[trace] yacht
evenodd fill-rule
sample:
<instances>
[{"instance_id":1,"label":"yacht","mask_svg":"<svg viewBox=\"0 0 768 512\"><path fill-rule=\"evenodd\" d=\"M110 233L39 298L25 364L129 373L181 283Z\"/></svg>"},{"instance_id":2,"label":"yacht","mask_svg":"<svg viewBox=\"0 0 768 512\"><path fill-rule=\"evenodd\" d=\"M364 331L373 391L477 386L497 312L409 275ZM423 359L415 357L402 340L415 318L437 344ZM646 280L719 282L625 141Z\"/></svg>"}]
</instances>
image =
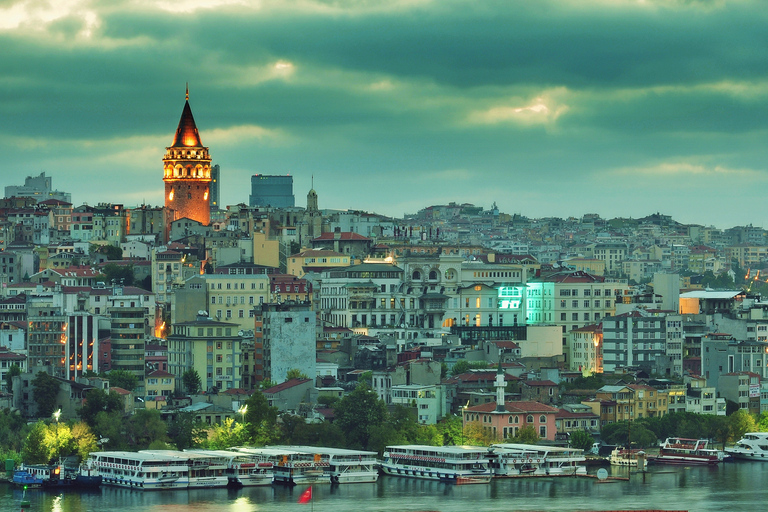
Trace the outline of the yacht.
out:
<instances>
[{"instance_id":1,"label":"yacht","mask_svg":"<svg viewBox=\"0 0 768 512\"><path fill-rule=\"evenodd\" d=\"M751 460L763 460L768 461L768 432L751 432L745 434L734 446L725 449L725 453L736 459Z\"/></svg>"}]
</instances>

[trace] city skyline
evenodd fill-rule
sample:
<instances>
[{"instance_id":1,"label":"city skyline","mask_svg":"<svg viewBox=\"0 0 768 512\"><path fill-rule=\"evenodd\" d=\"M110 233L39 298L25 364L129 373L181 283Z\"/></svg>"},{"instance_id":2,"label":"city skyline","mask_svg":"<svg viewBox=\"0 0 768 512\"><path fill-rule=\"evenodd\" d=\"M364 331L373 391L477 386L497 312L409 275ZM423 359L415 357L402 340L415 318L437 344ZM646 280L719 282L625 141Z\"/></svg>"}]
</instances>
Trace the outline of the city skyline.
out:
<instances>
[{"instance_id":1,"label":"city skyline","mask_svg":"<svg viewBox=\"0 0 768 512\"><path fill-rule=\"evenodd\" d=\"M607 0L472 3L465 1L326 2L314 0L249 3L235 0L191 0L182 4L155 1L106 3L74 0L48 5L13 0L0 3L0 39L7 50L0 57L5 76L0 81L1 147L9 168L0 185L22 185L24 177L46 172L56 189L72 192L72 203L163 204L163 152L170 145L184 102L185 84L189 81L190 103L203 143L221 169L221 205L247 203L251 174L292 174L297 205L303 205L313 177L321 208L361 209L398 217L433 204L465 202L531 217L597 215L604 217L641 217L659 211L679 221L724 227L749 224L768 226L760 206L768 181L766 60L762 55L767 15L757 1Z\"/></svg>"}]
</instances>

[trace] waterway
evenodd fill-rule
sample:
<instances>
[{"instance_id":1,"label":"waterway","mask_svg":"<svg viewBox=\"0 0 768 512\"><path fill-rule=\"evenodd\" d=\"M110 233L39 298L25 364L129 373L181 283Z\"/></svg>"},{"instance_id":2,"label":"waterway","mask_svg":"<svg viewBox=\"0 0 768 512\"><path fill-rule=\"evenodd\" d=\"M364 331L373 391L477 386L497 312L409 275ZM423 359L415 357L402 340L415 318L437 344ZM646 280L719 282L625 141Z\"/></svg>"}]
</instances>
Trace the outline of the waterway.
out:
<instances>
[{"instance_id":1,"label":"waterway","mask_svg":"<svg viewBox=\"0 0 768 512\"><path fill-rule=\"evenodd\" d=\"M629 477L629 481L600 482L596 479L580 477L497 479L486 485L468 485L458 486L431 481L385 476L372 484L318 485L313 487L313 504L297 505L298 496L307 488L257 487L234 490L226 489L148 492L108 487L89 492L54 492L38 490L26 491L31 505L23 508L25 512L285 512L289 511L318 512L414 512L418 511L471 512L644 510L650 509L699 511L750 510L765 510L768 499L768 462L739 462L722 464L716 467L689 467L651 466L645 476L625 468L610 468L611 476ZM0 511L20 511L22 492L6 484L0 484ZM597 468L589 468L593 474Z\"/></svg>"}]
</instances>

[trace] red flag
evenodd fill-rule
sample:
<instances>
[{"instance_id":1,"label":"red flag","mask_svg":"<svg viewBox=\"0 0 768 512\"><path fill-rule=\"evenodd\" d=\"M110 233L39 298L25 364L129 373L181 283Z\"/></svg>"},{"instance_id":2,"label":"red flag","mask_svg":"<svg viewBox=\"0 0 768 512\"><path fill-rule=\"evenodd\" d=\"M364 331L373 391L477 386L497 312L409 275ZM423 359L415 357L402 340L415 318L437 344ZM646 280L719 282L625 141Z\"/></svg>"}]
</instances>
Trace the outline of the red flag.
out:
<instances>
[{"instance_id":1,"label":"red flag","mask_svg":"<svg viewBox=\"0 0 768 512\"><path fill-rule=\"evenodd\" d=\"M302 493L298 501L299 504L305 504L309 502L312 498L312 487L310 486L309 488Z\"/></svg>"}]
</instances>

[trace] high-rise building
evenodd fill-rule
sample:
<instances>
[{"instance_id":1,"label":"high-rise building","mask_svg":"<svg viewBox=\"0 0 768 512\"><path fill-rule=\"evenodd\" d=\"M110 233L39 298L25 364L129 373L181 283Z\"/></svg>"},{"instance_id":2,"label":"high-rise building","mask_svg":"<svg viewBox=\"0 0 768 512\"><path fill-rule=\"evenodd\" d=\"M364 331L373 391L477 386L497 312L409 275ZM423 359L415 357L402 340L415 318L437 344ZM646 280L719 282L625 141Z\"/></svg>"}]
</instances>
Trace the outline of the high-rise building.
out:
<instances>
[{"instance_id":1,"label":"high-rise building","mask_svg":"<svg viewBox=\"0 0 768 512\"><path fill-rule=\"evenodd\" d=\"M220 166L218 164L211 166L211 173L210 194L209 199L210 205L210 209L213 211L218 210L220 205Z\"/></svg>"},{"instance_id":2,"label":"high-rise building","mask_svg":"<svg viewBox=\"0 0 768 512\"><path fill-rule=\"evenodd\" d=\"M251 194L249 197L249 206L269 206L277 208L295 207L295 198L293 194L293 177L289 175L269 175L257 174L251 177Z\"/></svg>"},{"instance_id":3,"label":"high-rise building","mask_svg":"<svg viewBox=\"0 0 768 512\"><path fill-rule=\"evenodd\" d=\"M187 88L186 100L172 145L167 147L163 161L164 165L165 203L166 208L173 211L172 220L187 218L197 221L204 225L209 225L211 208L209 197L212 178L211 173L211 158L207 147L203 147L189 104L189 93Z\"/></svg>"}]
</instances>

